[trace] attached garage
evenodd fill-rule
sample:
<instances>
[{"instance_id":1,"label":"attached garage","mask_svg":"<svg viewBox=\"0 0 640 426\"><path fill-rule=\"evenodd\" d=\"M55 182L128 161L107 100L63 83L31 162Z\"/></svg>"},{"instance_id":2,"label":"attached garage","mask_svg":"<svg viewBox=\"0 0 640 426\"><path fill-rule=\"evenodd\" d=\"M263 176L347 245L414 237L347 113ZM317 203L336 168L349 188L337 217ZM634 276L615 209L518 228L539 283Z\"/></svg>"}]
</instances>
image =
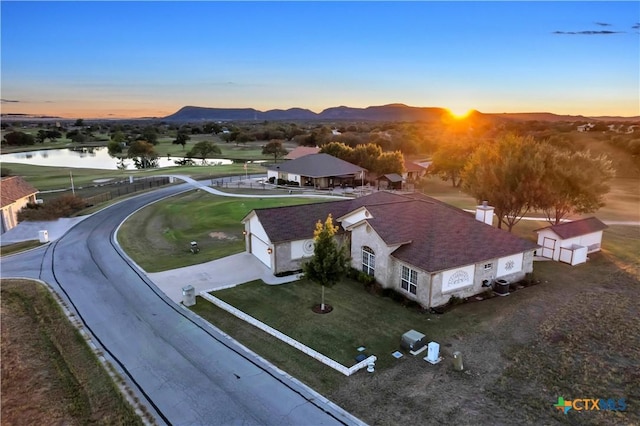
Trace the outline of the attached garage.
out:
<instances>
[{"instance_id":1,"label":"attached garage","mask_svg":"<svg viewBox=\"0 0 640 426\"><path fill-rule=\"evenodd\" d=\"M252 254L268 267L271 268L271 255L269 252L269 247L267 243L258 238L255 234L251 234L250 246L250 250Z\"/></svg>"}]
</instances>

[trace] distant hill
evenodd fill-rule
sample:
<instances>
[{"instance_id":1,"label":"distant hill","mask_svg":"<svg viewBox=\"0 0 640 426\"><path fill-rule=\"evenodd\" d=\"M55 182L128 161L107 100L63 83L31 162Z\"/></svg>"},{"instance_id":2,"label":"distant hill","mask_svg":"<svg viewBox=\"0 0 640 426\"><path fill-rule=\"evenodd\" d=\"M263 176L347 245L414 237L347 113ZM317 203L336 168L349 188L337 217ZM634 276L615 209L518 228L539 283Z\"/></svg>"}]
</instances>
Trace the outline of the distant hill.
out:
<instances>
[{"instance_id":1,"label":"distant hill","mask_svg":"<svg viewBox=\"0 0 640 426\"><path fill-rule=\"evenodd\" d=\"M276 109L265 111L260 111L253 108L214 108L191 106L185 106L175 113L162 118L166 121L192 122L197 121L231 121L274 120L325 120L366 121L425 121L440 120L449 113L445 108L433 107L414 107L401 104L390 104L379 106L370 106L366 108L357 108L342 106L327 108L319 114L309 110L300 108ZM474 116L525 121L593 121L640 121L640 117L588 117L580 115L561 115L545 112L517 113L489 114L474 111Z\"/></svg>"}]
</instances>

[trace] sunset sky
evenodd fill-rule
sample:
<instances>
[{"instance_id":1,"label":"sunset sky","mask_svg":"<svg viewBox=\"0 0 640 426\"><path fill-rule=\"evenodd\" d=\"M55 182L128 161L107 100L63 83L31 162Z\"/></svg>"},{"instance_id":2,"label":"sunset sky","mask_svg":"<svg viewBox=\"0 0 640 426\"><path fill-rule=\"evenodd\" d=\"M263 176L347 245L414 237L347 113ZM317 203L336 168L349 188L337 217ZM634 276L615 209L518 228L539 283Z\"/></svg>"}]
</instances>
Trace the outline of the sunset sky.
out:
<instances>
[{"instance_id":1,"label":"sunset sky","mask_svg":"<svg viewBox=\"0 0 640 426\"><path fill-rule=\"evenodd\" d=\"M474 109L487 113L544 111L563 114L640 116L640 2L614 2L176 2L29 2L1 1L1 81L2 113L44 114L72 118L166 116L186 105L210 107L253 107L260 110L300 107L319 112L325 108L340 105L359 107L397 103L418 106L448 107L455 111Z\"/></svg>"}]
</instances>

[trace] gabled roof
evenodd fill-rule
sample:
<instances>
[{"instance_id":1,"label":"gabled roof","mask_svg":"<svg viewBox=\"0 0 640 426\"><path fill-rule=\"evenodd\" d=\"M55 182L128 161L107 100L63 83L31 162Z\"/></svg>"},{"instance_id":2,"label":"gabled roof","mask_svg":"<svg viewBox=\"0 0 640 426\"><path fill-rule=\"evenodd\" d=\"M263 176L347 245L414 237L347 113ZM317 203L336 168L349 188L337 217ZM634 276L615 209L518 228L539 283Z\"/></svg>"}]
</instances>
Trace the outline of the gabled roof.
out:
<instances>
[{"instance_id":1,"label":"gabled roof","mask_svg":"<svg viewBox=\"0 0 640 426\"><path fill-rule=\"evenodd\" d=\"M429 272L435 272L506 256L538 248L536 243L518 237L506 231L498 229L477 220L470 214L441 202L418 194L412 194L405 202L367 207L373 217L368 222L388 246L399 244L408 241L412 242L403 245L393 252L392 257Z\"/></svg>"},{"instance_id":2,"label":"gabled roof","mask_svg":"<svg viewBox=\"0 0 640 426\"><path fill-rule=\"evenodd\" d=\"M428 168L419 164L414 161L410 160L405 157L404 160L404 167L407 172L419 172L424 171Z\"/></svg>"},{"instance_id":3,"label":"gabled roof","mask_svg":"<svg viewBox=\"0 0 640 426\"><path fill-rule=\"evenodd\" d=\"M506 256L537 248L537 244L478 221L469 213L421 194L397 194L383 191L351 200L254 210L271 241L278 242L313 238L313 231L318 220L324 221L329 213L336 219L365 206L372 216L365 220L389 246L402 245L391 254L397 259L429 272L434 272L475 263L485 260Z\"/></svg>"},{"instance_id":4,"label":"gabled roof","mask_svg":"<svg viewBox=\"0 0 640 426\"><path fill-rule=\"evenodd\" d=\"M39 191L19 176L10 176L8 177L3 177L0 182L0 190L1 208L3 208L14 203L20 199L36 194Z\"/></svg>"},{"instance_id":5,"label":"gabled roof","mask_svg":"<svg viewBox=\"0 0 640 426\"><path fill-rule=\"evenodd\" d=\"M310 154L299 158L275 165L275 164L268 167L269 170L275 170L283 172L291 173L314 178L349 175L359 173L365 169L353 164L324 153Z\"/></svg>"},{"instance_id":6,"label":"gabled roof","mask_svg":"<svg viewBox=\"0 0 640 426\"><path fill-rule=\"evenodd\" d=\"M399 175L395 173L390 173L392 174L386 174L377 178L377 180L379 180L383 178L385 178L389 181L393 183L402 182L403 180L402 176Z\"/></svg>"},{"instance_id":7,"label":"gabled roof","mask_svg":"<svg viewBox=\"0 0 640 426\"><path fill-rule=\"evenodd\" d=\"M299 146L295 148L284 157L285 159L290 160L296 159L302 157L306 155L315 154L319 153L320 148L318 147Z\"/></svg>"},{"instance_id":8,"label":"gabled roof","mask_svg":"<svg viewBox=\"0 0 640 426\"><path fill-rule=\"evenodd\" d=\"M313 238L313 232L318 221L324 222L330 213L334 220L365 205L373 205L401 199L398 195L385 192L377 192L366 197L292 206L288 206L260 209L255 209L244 218L243 223L252 213L256 214L271 242L276 243L280 242Z\"/></svg>"},{"instance_id":9,"label":"gabled roof","mask_svg":"<svg viewBox=\"0 0 640 426\"><path fill-rule=\"evenodd\" d=\"M595 217L591 217L570 222L567 222L543 228L537 229L536 232L547 229L552 231L563 239L567 239L603 230L609 227L608 226Z\"/></svg>"}]
</instances>

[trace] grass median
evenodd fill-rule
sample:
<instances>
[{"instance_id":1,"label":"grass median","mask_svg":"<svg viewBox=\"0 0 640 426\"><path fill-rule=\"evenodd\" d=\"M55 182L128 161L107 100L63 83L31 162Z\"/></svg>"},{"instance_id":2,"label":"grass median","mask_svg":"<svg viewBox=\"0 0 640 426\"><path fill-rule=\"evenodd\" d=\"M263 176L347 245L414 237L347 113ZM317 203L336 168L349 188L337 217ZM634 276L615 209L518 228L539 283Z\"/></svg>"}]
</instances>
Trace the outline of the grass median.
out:
<instances>
[{"instance_id":1,"label":"grass median","mask_svg":"<svg viewBox=\"0 0 640 426\"><path fill-rule=\"evenodd\" d=\"M113 424L142 425L142 422L76 328L71 324L54 298L46 288L37 282L25 280L1 280L2 327L2 409L2 424Z\"/></svg>"}]
</instances>

